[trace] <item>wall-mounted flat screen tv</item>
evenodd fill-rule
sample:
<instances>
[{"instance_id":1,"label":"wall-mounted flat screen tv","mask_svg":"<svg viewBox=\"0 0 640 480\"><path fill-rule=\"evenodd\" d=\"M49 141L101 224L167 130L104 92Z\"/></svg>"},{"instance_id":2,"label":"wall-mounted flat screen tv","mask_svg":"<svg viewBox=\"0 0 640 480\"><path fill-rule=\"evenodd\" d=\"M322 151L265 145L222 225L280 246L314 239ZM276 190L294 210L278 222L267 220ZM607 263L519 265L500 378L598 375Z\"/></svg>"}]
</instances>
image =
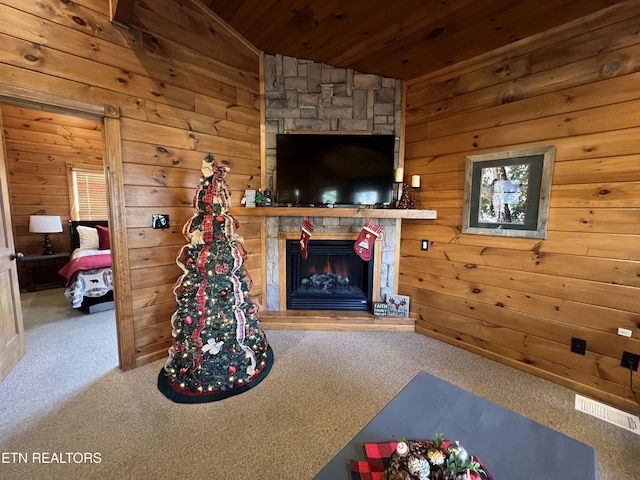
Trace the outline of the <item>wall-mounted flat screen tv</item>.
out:
<instances>
[{"instance_id":1,"label":"wall-mounted flat screen tv","mask_svg":"<svg viewBox=\"0 0 640 480\"><path fill-rule=\"evenodd\" d=\"M308 205L383 205L392 202L395 140L394 135L320 134L278 134L276 149L276 201L281 204Z\"/></svg>"}]
</instances>

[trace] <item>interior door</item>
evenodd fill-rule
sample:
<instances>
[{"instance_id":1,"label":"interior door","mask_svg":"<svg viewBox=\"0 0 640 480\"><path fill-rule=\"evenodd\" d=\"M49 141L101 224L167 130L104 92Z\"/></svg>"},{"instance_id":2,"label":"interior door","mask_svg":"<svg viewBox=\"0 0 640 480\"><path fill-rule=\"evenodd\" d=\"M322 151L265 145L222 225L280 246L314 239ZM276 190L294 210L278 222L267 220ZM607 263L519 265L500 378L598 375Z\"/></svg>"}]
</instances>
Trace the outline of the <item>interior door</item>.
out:
<instances>
[{"instance_id":1,"label":"interior door","mask_svg":"<svg viewBox=\"0 0 640 480\"><path fill-rule=\"evenodd\" d=\"M25 354L25 344L20 297L11 220L6 165L6 153L3 133L2 116L0 113L0 381L4 378Z\"/></svg>"}]
</instances>

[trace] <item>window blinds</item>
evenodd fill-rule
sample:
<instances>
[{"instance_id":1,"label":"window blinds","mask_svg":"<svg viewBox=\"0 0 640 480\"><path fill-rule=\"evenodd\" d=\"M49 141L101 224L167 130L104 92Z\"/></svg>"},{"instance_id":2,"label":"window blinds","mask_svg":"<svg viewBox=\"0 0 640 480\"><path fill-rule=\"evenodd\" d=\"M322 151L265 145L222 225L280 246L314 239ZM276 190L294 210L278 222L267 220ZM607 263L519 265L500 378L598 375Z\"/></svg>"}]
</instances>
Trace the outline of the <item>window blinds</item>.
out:
<instances>
[{"instance_id":1,"label":"window blinds","mask_svg":"<svg viewBox=\"0 0 640 480\"><path fill-rule=\"evenodd\" d=\"M74 168L72 172L74 188L74 209L73 216L75 220L108 220L107 196L105 178L103 170L95 170Z\"/></svg>"}]
</instances>

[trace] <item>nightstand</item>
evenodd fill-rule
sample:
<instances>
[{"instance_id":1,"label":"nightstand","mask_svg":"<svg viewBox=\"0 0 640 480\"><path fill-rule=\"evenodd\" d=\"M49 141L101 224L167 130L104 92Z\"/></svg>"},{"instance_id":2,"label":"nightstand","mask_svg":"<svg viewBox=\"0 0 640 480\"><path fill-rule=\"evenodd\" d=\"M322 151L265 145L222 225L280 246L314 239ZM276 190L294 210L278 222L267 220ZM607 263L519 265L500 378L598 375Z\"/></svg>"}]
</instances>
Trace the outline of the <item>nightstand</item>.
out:
<instances>
[{"instance_id":1,"label":"nightstand","mask_svg":"<svg viewBox=\"0 0 640 480\"><path fill-rule=\"evenodd\" d=\"M18 267L19 281L21 289L31 292L39 290L64 287L66 279L57 273L68 262L70 257L68 252L63 253L55 253L51 255L37 255L31 254L18 258Z\"/></svg>"}]
</instances>

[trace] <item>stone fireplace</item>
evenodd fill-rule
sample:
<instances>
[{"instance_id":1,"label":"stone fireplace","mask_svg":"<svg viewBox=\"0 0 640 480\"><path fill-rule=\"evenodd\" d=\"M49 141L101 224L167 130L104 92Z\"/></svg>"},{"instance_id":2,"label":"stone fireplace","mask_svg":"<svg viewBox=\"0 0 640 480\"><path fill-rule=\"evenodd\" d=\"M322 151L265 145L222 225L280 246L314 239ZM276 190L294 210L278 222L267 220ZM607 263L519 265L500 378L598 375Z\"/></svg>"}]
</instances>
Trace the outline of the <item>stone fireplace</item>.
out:
<instances>
[{"instance_id":1,"label":"stone fireplace","mask_svg":"<svg viewBox=\"0 0 640 480\"><path fill-rule=\"evenodd\" d=\"M264 55L265 83L265 148L264 188L276 192L276 138L279 133L308 131L383 134L394 134L396 138L395 166L401 166L400 145L402 106L402 81L379 76L280 55ZM301 216L267 217L266 228L266 310L274 311L287 310L286 273L286 240L299 240ZM380 301L395 290L400 228L400 220L393 218L376 218L372 209L371 219L384 228L384 232L375 243L375 255L371 262L374 270L371 288L371 301ZM309 217L315 227L311 240L336 239L355 241L365 222L364 218L332 216L322 217L322 209L318 209L318 216Z\"/></svg>"}]
</instances>

